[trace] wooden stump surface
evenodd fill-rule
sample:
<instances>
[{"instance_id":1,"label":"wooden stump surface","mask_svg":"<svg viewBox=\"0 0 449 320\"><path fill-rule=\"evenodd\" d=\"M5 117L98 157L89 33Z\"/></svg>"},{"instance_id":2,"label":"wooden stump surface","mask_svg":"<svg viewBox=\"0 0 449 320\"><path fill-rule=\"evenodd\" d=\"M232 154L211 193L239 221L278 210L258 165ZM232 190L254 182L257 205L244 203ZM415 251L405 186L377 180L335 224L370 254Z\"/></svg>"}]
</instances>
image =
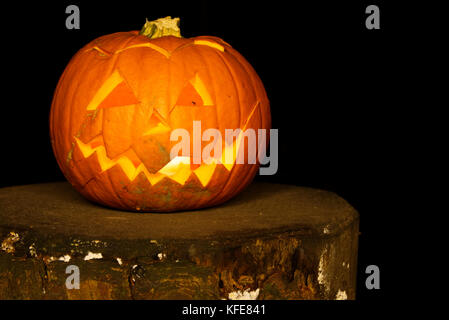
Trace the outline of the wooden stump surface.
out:
<instances>
[{"instance_id":1,"label":"wooden stump surface","mask_svg":"<svg viewBox=\"0 0 449 320\"><path fill-rule=\"evenodd\" d=\"M171 213L139 213L119 211L88 202L66 182L11 187L0 189L0 299L217 299L248 295L262 299L355 299L355 287L358 233L358 213L344 200L335 194L321 190L280 184L254 183L240 195L221 206L195 211ZM81 288L69 290L65 285L66 276L65 269L68 265L78 265L81 276Z\"/></svg>"}]
</instances>

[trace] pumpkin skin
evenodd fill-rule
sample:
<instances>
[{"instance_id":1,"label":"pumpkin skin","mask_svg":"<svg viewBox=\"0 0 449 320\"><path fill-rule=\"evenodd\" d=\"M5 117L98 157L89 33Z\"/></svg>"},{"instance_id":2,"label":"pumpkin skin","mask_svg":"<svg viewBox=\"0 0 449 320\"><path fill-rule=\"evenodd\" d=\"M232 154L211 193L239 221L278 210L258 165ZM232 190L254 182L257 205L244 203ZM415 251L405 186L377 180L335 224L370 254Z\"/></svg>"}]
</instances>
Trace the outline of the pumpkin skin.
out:
<instances>
[{"instance_id":1,"label":"pumpkin skin","mask_svg":"<svg viewBox=\"0 0 449 320\"><path fill-rule=\"evenodd\" d=\"M269 129L271 120L268 100L263 84L252 67L236 50L219 38L207 36L188 38L169 36L151 39L134 31L105 35L89 43L75 54L62 74L54 94L50 116L50 133L53 150L58 163L67 180L87 199L110 207L133 211L150 211L163 212L194 209L216 205L228 200L244 189L252 181L260 164L236 164L227 167L221 163L207 164L184 164L168 174L167 166L170 162L170 149L179 141L170 141L170 133L177 128L185 128L190 134L192 147L193 141L192 124L194 120L201 121L201 129L216 128L225 138L225 129ZM202 147L210 142L202 142ZM200 171L205 174L200 179Z\"/></svg>"}]
</instances>

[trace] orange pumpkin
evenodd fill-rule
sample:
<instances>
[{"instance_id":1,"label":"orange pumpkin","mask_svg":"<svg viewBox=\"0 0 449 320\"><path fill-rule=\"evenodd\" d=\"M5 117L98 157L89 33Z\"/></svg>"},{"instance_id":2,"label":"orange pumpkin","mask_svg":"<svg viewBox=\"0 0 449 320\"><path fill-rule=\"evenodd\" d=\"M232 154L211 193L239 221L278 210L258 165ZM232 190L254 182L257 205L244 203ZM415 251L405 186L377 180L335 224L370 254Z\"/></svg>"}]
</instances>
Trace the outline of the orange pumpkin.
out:
<instances>
[{"instance_id":1,"label":"orange pumpkin","mask_svg":"<svg viewBox=\"0 0 449 320\"><path fill-rule=\"evenodd\" d=\"M193 121L201 121L201 131L216 127L225 138L225 129L270 129L270 118L269 103L262 82L248 62L228 44L217 37L205 36L182 38L178 26L179 20L168 17L146 23L141 31L122 32L106 35L92 41L84 47L72 58L61 77L55 91L50 114L50 131L53 150L60 168L70 183L88 199L111 207L135 211L171 211L192 209L216 205L233 197L249 184L258 170L258 164L237 164L234 158L231 164L214 161L195 163L185 157L170 158L170 149L178 142L169 140L171 132L178 128L186 129L192 136ZM237 148L235 140L232 144L223 143L223 148ZM208 143L203 141L201 147Z\"/></svg>"}]
</instances>

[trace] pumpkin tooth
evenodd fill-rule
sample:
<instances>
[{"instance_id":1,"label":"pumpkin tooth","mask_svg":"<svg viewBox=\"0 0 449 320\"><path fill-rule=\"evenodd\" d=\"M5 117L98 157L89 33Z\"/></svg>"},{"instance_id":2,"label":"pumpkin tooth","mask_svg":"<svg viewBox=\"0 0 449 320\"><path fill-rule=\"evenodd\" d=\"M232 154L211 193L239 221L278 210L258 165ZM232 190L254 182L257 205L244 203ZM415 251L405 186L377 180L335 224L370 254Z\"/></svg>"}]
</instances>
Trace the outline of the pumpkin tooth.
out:
<instances>
[{"instance_id":1,"label":"pumpkin tooth","mask_svg":"<svg viewBox=\"0 0 449 320\"><path fill-rule=\"evenodd\" d=\"M157 172L159 172L168 176L172 176L176 174L177 174L179 167L184 165L185 166L189 166L190 168L190 157L182 156L178 156L176 157L175 157L168 163L162 168Z\"/></svg>"},{"instance_id":2,"label":"pumpkin tooth","mask_svg":"<svg viewBox=\"0 0 449 320\"><path fill-rule=\"evenodd\" d=\"M203 187L206 187L211 179L216 168L217 162L214 158L211 164L203 164L193 171L200 181Z\"/></svg>"},{"instance_id":3,"label":"pumpkin tooth","mask_svg":"<svg viewBox=\"0 0 449 320\"><path fill-rule=\"evenodd\" d=\"M131 159L126 156L121 156L116 159L111 159L107 156L106 151L104 145L99 145L95 142L95 147L92 147L91 144L84 144L82 141L75 137L75 140L84 157L86 158L90 157L94 153L96 153L98 162L101 168L102 172L107 170L116 165L119 165L123 171L130 181L132 181L138 176L140 172L144 172L148 179L152 184L159 182L163 178L157 175L153 175L149 173L146 169L142 163L136 167L135 166Z\"/></svg>"},{"instance_id":4,"label":"pumpkin tooth","mask_svg":"<svg viewBox=\"0 0 449 320\"><path fill-rule=\"evenodd\" d=\"M185 183L192 173L190 169L190 157L178 156L174 158L161 169L158 172L163 174L167 176L171 179L183 185L186 184Z\"/></svg>"},{"instance_id":5,"label":"pumpkin tooth","mask_svg":"<svg viewBox=\"0 0 449 320\"><path fill-rule=\"evenodd\" d=\"M222 154L221 161L220 161L222 165L227 169L225 170L231 171L234 165L237 158L237 153L239 149L241 140L243 135L242 136L242 132L240 132L236 139L236 141L231 144L223 143L225 144L224 151Z\"/></svg>"}]
</instances>

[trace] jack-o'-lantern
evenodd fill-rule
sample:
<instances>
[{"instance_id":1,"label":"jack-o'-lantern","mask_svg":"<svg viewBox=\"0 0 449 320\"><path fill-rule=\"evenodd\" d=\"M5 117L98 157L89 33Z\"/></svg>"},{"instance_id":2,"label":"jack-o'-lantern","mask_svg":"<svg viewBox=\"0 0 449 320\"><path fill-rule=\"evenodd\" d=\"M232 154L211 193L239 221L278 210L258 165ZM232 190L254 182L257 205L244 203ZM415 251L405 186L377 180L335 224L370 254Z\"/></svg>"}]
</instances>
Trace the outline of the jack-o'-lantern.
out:
<instances>
[{"instance_id":1,"label":"jack-o'-lantern","mask_svg":"<svg viewBox=\"0 0 449 320\"><path fill-rule=\"evenodd\" d=\"M179 20L168 17L146 23L141 31L121 32L103 36L86 45L72 58L61 77L55 92L50 115L50 130L53 148L58 164L68 180L79 192L92 201L111 207L135 211L170 211L194 209L219 204L233 197L249 184L257 172L259 163L236 163L236 151L231 162L220 161L220 156L208 160L192 161L192 156L182 155L170 158L170 150L177 142L169 138L174 129L182 128L192 135L194 121L200 122L202 131L212 128L217 129L224 138L226 129L257 130L270 128L269 104L262 82L248 62L228 44L217 37L205 36L190 38L181 37L178 25ZM238 144L243 143L240 134L231 143L223 140L222 149L236 150ZM208 143L201 141L201 148ZM196 144L193 137L190 144Z\"/></svg>"}]
</instances>

